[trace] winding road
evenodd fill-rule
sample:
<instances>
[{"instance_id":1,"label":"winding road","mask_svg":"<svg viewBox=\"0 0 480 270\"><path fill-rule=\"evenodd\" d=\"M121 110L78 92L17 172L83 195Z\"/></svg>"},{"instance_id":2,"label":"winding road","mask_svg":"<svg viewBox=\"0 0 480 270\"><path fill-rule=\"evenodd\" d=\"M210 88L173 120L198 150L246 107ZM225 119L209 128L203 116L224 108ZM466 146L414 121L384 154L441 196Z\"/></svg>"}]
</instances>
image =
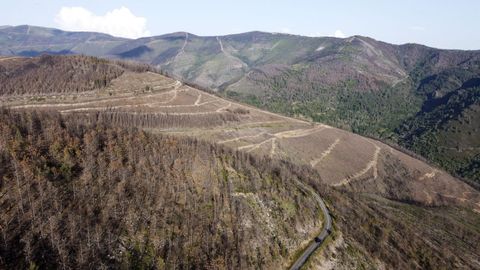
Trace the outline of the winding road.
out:
<instances>
[{"instance_id":1,"label":"winding road","mask_svg":"<svg viewBox=\"0 0 480 270\"><path fill-rule=\"evenodd\" d=\"M315 252L317 248L321 246L322 244L332 231L332 220L329 212L324 202L318 194L310 187L297 180L296 181L300 188L308 192L312 193L313 196L318 203L320 207L325 218L324 225L322 230L318 236L314 238L313 242L308 246L290 268L290 270L296 270L300 269L307 261L310 256Z\"/></svg>"}]
</instances>

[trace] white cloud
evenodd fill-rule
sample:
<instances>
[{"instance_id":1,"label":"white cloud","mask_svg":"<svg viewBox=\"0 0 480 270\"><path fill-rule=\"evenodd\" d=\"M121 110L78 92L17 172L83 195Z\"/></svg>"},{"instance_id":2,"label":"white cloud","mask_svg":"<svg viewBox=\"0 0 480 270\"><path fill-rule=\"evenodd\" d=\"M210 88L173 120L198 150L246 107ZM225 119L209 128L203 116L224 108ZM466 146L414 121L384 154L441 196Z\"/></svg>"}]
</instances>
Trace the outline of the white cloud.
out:
<instances>
[{"instance_id":1,"label":"white cloud","mask_svg":"<svg viewBox=\"0 0 480 270\"><path fill-rule=\"evenodd\" d=\"M336 30L333 36L337 38L344 38L347 36L340 30Z\"/></svg>"},{"instance_id":2,"label":"white cloud","mask_svg":"<svg viewBox=\"0 0 480 270\"><path fill-rule=\"evenodd\" d=\"M114 36L130 38L137 38L150 35L150 32L146 29L147 20L143 17L136 17L127 7L122 7L108 12L102 16L97 15L82 7L62 7L56 16L55 21L62 29L72 31L90 31L106 33Z\"/></svg>"}]
</instances>

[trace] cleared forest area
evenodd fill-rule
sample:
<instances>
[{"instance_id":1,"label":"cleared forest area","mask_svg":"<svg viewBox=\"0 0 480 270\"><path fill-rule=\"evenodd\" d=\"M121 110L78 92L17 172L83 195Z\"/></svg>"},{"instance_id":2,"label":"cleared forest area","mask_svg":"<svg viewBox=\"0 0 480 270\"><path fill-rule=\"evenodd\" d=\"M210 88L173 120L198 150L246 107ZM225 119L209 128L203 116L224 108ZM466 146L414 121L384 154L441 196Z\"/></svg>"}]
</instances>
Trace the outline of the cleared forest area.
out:
<instances>
[{"instance_id":1,"label":"cleared forest area","mask_svg":"<svg viewBox=\"0 0 480 270\"><path fill-rule=\"evenodd\" d=\"M122 74L95 90L79 93L70 91L45 94L41 91L34 92L34 96L11 95L5 94L1 97L8 108L16 110L29 110L58 111L65 117L79 119L89 122L101 121L117 126L142 128L151 132L187 136L225 145L231 148L255 154L287 160L295 164L311 166L319 173L322 183L334 186L343 186L348 189L374 193L391 198L433 205L455 204L466 205L480 211L480 195L477 191L442 171L378 141L364 137L326 125L304 121L275 114L215 96L154 72L146 66L111 62L98 61L114 69L120 69ZM48 56L59 62L88 62L95 67L96 60L72 57ZM45 82L36 80L28 81L28 77L23 77L29 84L36 85L33 89L40 89ZM0 62L1 65L8 65L13 60L18 66L23 59L14 59ZM391 160L397 160L397 169L392 171L387 166ZM41 56L40 60L24 59L26 67L36 61L41 61ZM56 78L61 81L68 81L69 76ZM88 76L83 80L92 81ZM13 76L8 82L16 80ZM81 64L70 64L74 67ZM1 93L9 93L5 89Z\"/></svg>"},{"instance_id":2,"label":"cleared forest area","mask_svg":"<svg viewBox=\"0 0 480 270\"><path fill-rule=\"evenodd\" d=\"M99 67L96 61L120 72L103 84L77 91L72 89L50 91L43 87L53 78L35 69L42 69L41 58L14 58L0 60L0 66L17 65L21 71L32 62L37 63L28 74L44 74L38 77L22 75L20 81L31 89L28 93L10 91L2 85L13 85L17 75L4 77L5 84L0 84L2 110L0 116L0 195L1 227L0 268L25 268L37 266L48 268L115 268L192 269L273 269L286 268L322 227L322 217L313 197L300 189L297 182L310 186L325 200L334 220L335 231L331 240L310 262L315 265L327 263L336 269L367 268L424 269L455 268L478 268L480 224L480 196L479 192L443 171L380 142L328 126L282 116L218 97L157 73L149 67L73 56L51 56L54 62L66 62L65 76L55 75L55 85L66 85L73 68L79 66L68 62L85 62L84 69ZM77 84L90 86L94 77L83 76Z\"/></svg>"},{"instance_id":3,"label":"cleared forest area","mask_svg":"<svg viewBox=\"0 0 480 270\"><path fill-rule=\"evenodd\" d=\"M321 213L315 200L296 185L295 181L306 181L309 173L287 163L264 159L192 139L148 134L136 129L114 128L99 123L83 124L79 120L65 121L59 114L17 114L3 111L0 116L0 165L2 178L0 203L1 207L1 230L2 240L0 265L9 268L26 268L30 266L74 268L124 267L189 269L193 267L219 269L228 268L249 269L269 267L284 267L300 243L311 238L322 222Z\"/></svg>"}]
</instances>

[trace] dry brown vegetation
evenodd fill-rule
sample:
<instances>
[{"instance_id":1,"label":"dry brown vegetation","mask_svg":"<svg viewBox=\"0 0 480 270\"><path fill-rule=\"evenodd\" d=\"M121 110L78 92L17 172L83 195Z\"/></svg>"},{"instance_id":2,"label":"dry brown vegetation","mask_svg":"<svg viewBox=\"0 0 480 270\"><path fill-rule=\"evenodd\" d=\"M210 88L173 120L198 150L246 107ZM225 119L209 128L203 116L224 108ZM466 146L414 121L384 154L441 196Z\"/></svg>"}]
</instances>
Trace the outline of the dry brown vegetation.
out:
<instances>
[{"instance_id":1,"label":"dry brown vegetation","mask_svg":"<svg viewBox=\"0 0 480 270\"><path fill-rule=\"evenodd\" d=\"M344 236L344 246L336 251L334 257L343 258L338 264L344 266L356 258L362 258L358 267L377 267L383 265L390 269L445 269L478 267L475 260L480 251L480 218L470 210L459 208L426 208L342 190L330 189L320 183L318 174L311 169L247 154L193 139L153 135L129 128L113 128L104 122L82 124L78 119L62 117L58 114L1 112L0 116L1 224L0 266L7 268L24 268L28 266L74 268L175 268L225 269L282 268L301 242L310 236L302 230L314 232L321 221L315 200L295 186L295 180L310 184L329 201L337 229Z\"/></svg>"},{"instance_id":2,"label":"dry brown vegetation","mask_svg":"<svg viewBox=\"0 0 480 270\"><path fill-rule=\"evenodd\" d=\"M131 114L120 111L117 112L113 111L109 111L111 112L93 113L87 115L83 113L74 113L65 117L74 118L78 118L88 122L93 122L97 121L125 127L130 127L132 126L146 128L156 128L160 126L164 128L171 128L200 127L204 128L212 126L220 126L229 122L237 122L240 120L233 114L198 115L200 116L184 115L152 114L144 113L146 114Z\"/></svg>"},{"instance_id":3,"label":"dry brown vegetation","mask_svg":"<svg viewBox=\"0 0 480 270\"><path fill-rule=\"evenodd\" d=\"M150 69L148 66L123 62L112 62L93 57L79 56L60 56L44 55L40 57L30 58L0 58L0 95L24 95L64 93L78 93L103 88L109 85L112 79L116 78L122 74L126 70L140 72L144 72Z\"/></svg>"},{"instance_id":4,"label":"dry brown vegetation","mask_svg":"<svg viewBox=\"0 0 480 270\"><path fill-rule=\"evenodd\" d=\"M390 200L370 194L335 190L326 193L324 189L319 192L323 197L330 200L337 228L334 238L327 247L317 254L307 269L480 269L480 264L478 260L480 252L480 216L469 209L453 207L428 207Z\"/></svg>"},{"instance_id":5,"label":"dry brown vegetation","mask_svg":"<svg viewBox=\"0 0 480 270\"><path fill-rule=\"evenodd\" d=\"M0 268L26 268L31 265L46 268L106 268L130 267L137 268L220 269L229 268L244 269L281 267L299 243L309 238L321 223L320 212L315 201L297 187L295 181L305 181L308 171L285 163L256 157L191 139L149 135L134 129L120 129L94 123L87 125L63 119L57 114L18 114L3 111L0 115L1 221Z\"/></svg>"},{"instance_id":6,"label":"dry brown vegetation","mask_svg":"<svg viewBox=\"0 0 480 270\"><path fill-rule=\"evenodd\" d=\"M112 124L127 127L134 126L148 129L153 132L168 132L172 134L191 136L223 144L229 147L248 152L287 160L300 165L309 165L316 169L325 183L335 186L350 185L352 190L374 193L395 199L412 201L430 205L461 204L480 210L480 193L446 173L385 144L325 125L317 124L281 116L220 98L172 79L150 71L147 67L117 62L111 64L120 67L129 66L122 75L112 80L106 88L77 94L73 93L58 94L53 97L39 94L32 98L4 96L5 104L13 109L57 110L65 116L92 121L105 121Z\"/></svg>"},{"instance_id":7,"label":"dry brown vegetation","mask_svg":"<svg viewBox=\"0 0 480 270\"><path fill-rule=\"evenodd\" d=\"M69 92L52 95L33 93L34 99L4 94L4 104L11 109L0 114L0 192L2 242L0 268L25 267L35 264L45 267L86 268L111 267L241 269L286 267L291 256L322 226L318 208L313 199L295 185L296 179L313 187L329 202L337 230L345 243L328 259L337 258L337 268L437 269L458 268L478 268L480 224L480 197L478 191L440 170L380 142L328 126L280 116L214 96L153 72L147 67L118 63L108 63L124 71L101 89L79 93ZM27 59L12 59L7 61L39 61ZM29 86L37 83L24 78Z\"/></svg>"}]
</instances>

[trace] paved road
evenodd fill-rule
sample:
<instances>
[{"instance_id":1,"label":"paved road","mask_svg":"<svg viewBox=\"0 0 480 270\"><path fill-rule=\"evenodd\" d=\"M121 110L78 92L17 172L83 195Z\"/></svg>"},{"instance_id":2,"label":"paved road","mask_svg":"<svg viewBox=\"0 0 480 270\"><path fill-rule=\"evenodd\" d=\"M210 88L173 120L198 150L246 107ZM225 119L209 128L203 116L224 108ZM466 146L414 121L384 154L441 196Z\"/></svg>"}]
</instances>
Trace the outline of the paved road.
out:
<instances>
[{"instance_id":1,"label":"paved road","mask_svg":"<svg viewBox=\"0 0 480 270\"><path fill-rule=\"evenodd\" d=\"M291 267L290 270L296 270L300 269L305 264L308 259L313 253L325 240L332 231L332 220L328 210L324 202L318 194L313 189L298 181L297 182L301 189L307 190L311 193L317 201L319 205L322 210L324 217L325 217L324 226L321 232L313 241Z\"/></svg>"}]
</instances>

